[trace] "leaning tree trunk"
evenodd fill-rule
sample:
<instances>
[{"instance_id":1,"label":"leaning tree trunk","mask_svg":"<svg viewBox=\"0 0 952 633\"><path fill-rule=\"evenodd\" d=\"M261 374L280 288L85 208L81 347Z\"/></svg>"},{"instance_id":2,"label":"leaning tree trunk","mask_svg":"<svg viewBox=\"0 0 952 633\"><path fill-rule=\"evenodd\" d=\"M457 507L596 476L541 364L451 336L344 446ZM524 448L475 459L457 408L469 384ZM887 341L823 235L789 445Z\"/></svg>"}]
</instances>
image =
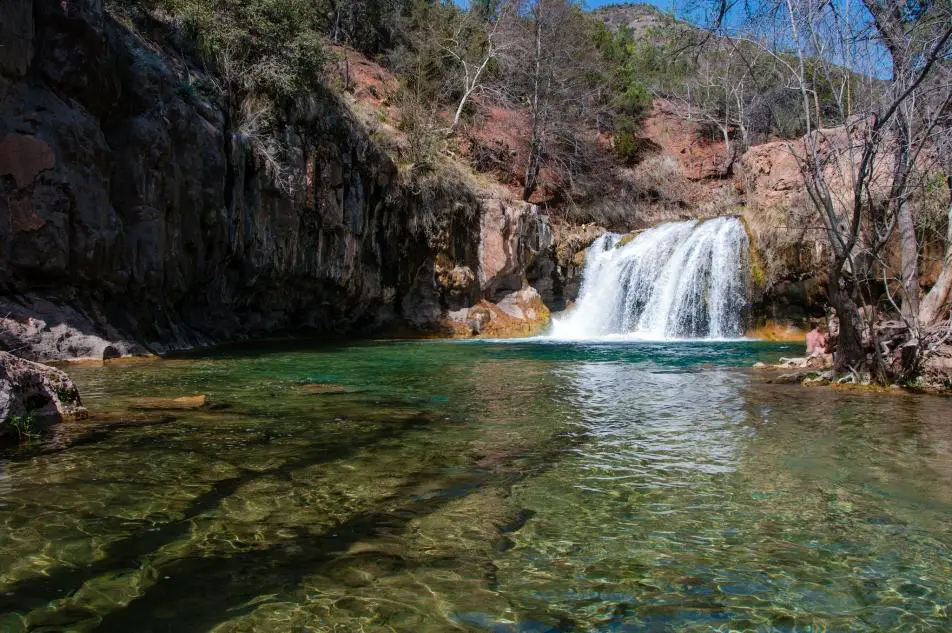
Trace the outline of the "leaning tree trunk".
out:
<instances>
[{"instance_id":1,"label":"leaning tree trunk","mask_svg":"<svg viewBox=\"0 0 952 633\"><path fill-rule=\"evenodd\" d=\"M948 221L945 252L942 271L936 283L923 299L920 305L919 317L922 324L926 326L933 325L942 320L945 315L944 309L952 297L952 199L950 199L947 213ZM952 175L948 179L948 184L950 191L950 198L952 198Z\"/></svg>"}]
</instances>

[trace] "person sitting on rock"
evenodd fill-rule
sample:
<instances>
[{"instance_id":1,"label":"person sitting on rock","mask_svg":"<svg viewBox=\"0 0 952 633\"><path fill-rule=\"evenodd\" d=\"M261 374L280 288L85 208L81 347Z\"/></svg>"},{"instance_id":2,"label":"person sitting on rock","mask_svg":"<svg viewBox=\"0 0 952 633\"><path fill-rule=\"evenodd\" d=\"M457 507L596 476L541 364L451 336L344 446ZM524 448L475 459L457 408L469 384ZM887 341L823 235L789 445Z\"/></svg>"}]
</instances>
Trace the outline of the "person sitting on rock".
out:
<instances>
[{"instance_id":1,"label":"person sitting on rock","mask_svg":"<svg viewBox=\"0 0 952 633\"><path fill-rule=\"evenodd\" d=\"M806 334L806 350L807 356L823 356L826 352L826 338L819 325L815 323L812 330Z\"/></svg>"}]
</instances>

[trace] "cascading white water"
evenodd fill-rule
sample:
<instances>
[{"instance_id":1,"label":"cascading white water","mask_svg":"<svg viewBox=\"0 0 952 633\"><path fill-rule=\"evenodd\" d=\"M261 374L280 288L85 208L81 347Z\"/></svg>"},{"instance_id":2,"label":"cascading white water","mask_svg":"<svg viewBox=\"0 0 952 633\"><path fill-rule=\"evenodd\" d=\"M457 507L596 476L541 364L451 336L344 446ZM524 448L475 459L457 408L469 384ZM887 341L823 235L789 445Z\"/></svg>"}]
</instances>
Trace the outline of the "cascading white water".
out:
<instances>
[{"instance_id":1,"label":"cascading white water","mask_svg":"<svg viewBox=\"0 0 952 633\"><path fill-rule=\"evenodd\" d=\"M631 335L647 339L708 337L713 338L740 337L743 333L743 319L747 301L748 255L749 245L744 225L737 218L723 217L710 220L668 223L642 232L629 242L622 244L623 235L608 233L597 239L587 251L580 295L574 308L561 317L554 319L550 337L560 339L583 339L615 334Z\"/></svg>"}]
</instances>

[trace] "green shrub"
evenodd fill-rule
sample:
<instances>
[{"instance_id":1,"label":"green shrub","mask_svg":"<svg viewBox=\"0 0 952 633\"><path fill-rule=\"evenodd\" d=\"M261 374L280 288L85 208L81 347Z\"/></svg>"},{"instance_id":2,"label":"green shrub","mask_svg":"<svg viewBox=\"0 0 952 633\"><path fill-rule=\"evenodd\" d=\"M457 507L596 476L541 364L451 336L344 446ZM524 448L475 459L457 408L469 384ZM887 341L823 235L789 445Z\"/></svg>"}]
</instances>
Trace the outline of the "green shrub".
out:
<instances>
[{"instance_id":1,"label":"green shrub","mask_svg":"<svg viewBox=\"0 0 952 633\"><path fill-rule=\"evenodd\" d=\"M306 91L325 66L326 54L320 40L326 18L319 2L312 0L112 0L113 6L145 9L154 16L181 29L186 36L197 43L204 57L213 64L226 81L228 89L239 93L266 94L278 100L294 97Z\"/></svg>"},{"instance_id":2,"label":"green shrub","mask_svg":"<svg viewBox=\"0 0 952 633\"><path fill-rule=\"evenodd\" d=\"M38 432L34 421L32 417L28 415L13 416L8 419L7 423L14 431L20 441L34 438L38 436Z\"/></svg>"},{"instance_id":3,"label":"green shrub","mask_svg":"<svg viewBox=\"0 0 952 633\"><path fill-rule=\"evenodd\" d=\"M631 84L622 92L615 97L613 101L613 105L616 111L628 117L639 120L643 118L650 110L653 99L652 95L643 84L636 82Z\"/></svg>"},{"instance_id":4,"label":"green shrub","mask_svg":"<svg viewBox=\"0 0 952 633\"><path fill-rule=\"evenodd\" d=\"M621 116L616 121L616 127L614 139L614 151L617 157L622 161L629 164L637 163L643 156L646 149L643 144L636 135L638 131L638 126L633 118L625 116Z\"/></svg>"},{"instance_id":5,"label":"green shrub","mask_svg":"<svg viewBox=\"0 0 952 633\"><path fill-rule=\"evenodd\" d=\"M230 0L161 0L171 9L170 13L180 16L184 27L199 41L206 56L214 60L231 88L250 93L264 93L278 99L293 97L306 91L324 67L325 55L320 39L321 16L315 3L308 0L248 0L241 2Z\"/></svg>"}]
</instances>

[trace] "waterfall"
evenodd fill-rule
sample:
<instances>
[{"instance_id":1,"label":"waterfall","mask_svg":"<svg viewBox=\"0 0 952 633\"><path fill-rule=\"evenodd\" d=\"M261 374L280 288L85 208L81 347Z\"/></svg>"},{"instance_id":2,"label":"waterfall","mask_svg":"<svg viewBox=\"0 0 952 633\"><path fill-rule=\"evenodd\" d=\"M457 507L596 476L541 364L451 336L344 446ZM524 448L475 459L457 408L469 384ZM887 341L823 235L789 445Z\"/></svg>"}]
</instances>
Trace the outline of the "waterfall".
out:
<instances>
[{"instance_id":1,"label":"waterfall","mask_svg":"<svg viewBox=\"0 0 952 633\"><path fill-rule=\"evenodd\" d=\"M550 336L559 339L581 339L612 335L628 335L649 339L678 338L730 338L742 336L744 313L747 303L748 253L749 245L744 225L736 218L724 217L710 220L667 223L642 232L628 242L625 235L606 233L587 249L580 294L575 307L554 321Z\"/></svg>"}]
</instances>

